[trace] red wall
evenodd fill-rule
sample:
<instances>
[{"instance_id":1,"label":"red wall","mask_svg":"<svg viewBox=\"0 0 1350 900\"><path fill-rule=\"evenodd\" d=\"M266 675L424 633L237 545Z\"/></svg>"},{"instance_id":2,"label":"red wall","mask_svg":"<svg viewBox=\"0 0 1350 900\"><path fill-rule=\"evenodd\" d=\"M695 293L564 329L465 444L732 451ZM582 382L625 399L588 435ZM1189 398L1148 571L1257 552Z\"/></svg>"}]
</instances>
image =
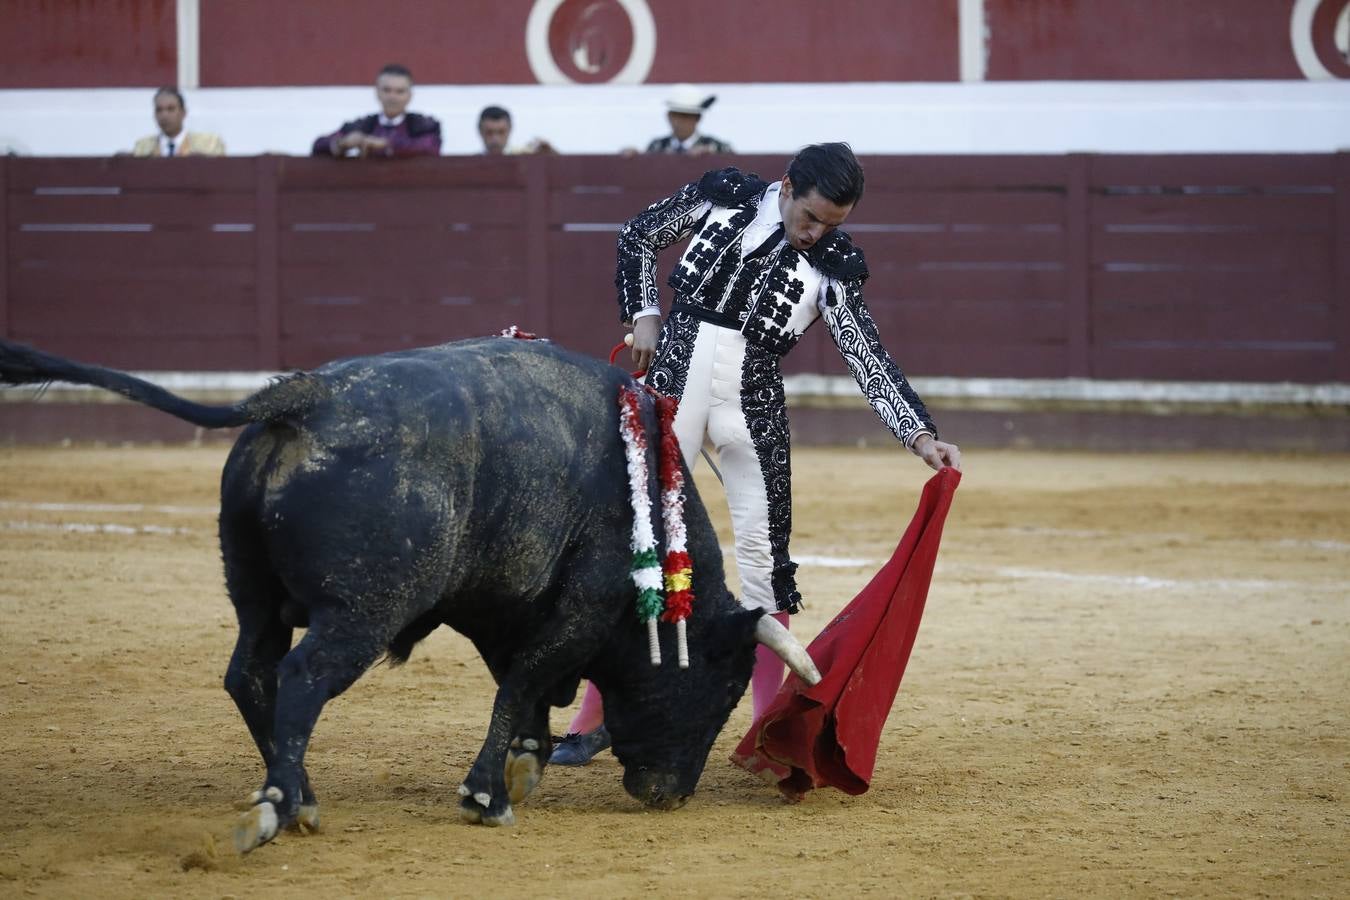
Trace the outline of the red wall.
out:
<instances>
[{"instance_id":1,"label":"red wall","mask_svg":"<svg viewBox=\"0 0 1350 900\"><path fill-rule=\"evenodd\" d=\"M721 82L763 81L772 82L928 81L956 79L959 74L957 0L893 0L887 3L857 0L775 2L771 4L733 3L726 0L685 0L675 4L652 3L658 37L657 59L648 80L657 83L688 81Z\"/></svg>"},{"instance_id":2,"label":"red wall","mask_svg":"<svg viewBox=\"0 0 1350 900\"><path fill-rule=\"evenodd\" d=\"M394 61L408 66L422 83L533 83L523 50L528 3L475 0L435 3L422 0L381 0L377 2L277 2L273 0L232 0L221 3L203 3L201 15L201 79L204 86L239 86L370 84L381 66Z\"/></svg>"},{"instance_id":3,"label":"red wall","mask_svg":"<svg viewBox=\"0 0 1350 900\"><path fill-rule=\"evenodd\" d=\"M378 4L349 4L338 17L325 4L237 0L202 7L202 82L214 86L368 84L379 67L390 60L404 63L424 83L535 83L524 45L530 3L466 0L437 5L413 0L387 0ZM678 4L650 2L657 34L657 53L648 81L766 82L953 80L958 75L956 0L897 0L882 5L868 0L836 0L828 5L801 0L771 4L729 3L724 0L685 0ZM602 33L592 37L618 57L632 47L632 31L616 0L601 0L598 14L582 22L568 15L578 3L563 4L555 17L553 44L561 51L572 31L593 27ZM606 68L616 71L622 61L615 57ZM554 56L567 69L565 52ZM387 41L371 38L384 33L392 35Z\"/></svg>"},{"instance_id":4,"label":"red wall","mask_svg":"<svg viewBox=\"0 0 1350 900\"><path fill-rule=\"evenodd\" d=\"M200 12L200 74L203 87L369 84L378 67L393 60L409 65L422 83L535 83L526 55L526 27L532 0L286 0L202 0ZM761 82L950 81L959 78L959 0L775 0L774 4L713 0L645 0L655 22L656 48L648 82ZM985 0L989 80L1062 79L1302 79L1291 48L1290 21L1295 0ZM176 71L174 0L4 0L0 50L0 87L144 86L173 82ZM634 30L618 0L564 0L553 16L549 38L555 63L577 81L605 81L619 71L633 46ZM1324 65L1339 77L1350 77L1350 66L1332 44L1336 16L1350 0L1319 0L1311 40ZM598 68L586 75L569 61L579 48Z\"/></svg>"},{"instance_id":5,"label":"red wall","mask_svg":"<svg viewBox=\"0 0 1350 900\"><path fill-rule=\"evenodd\" d=\"M987 25L997 39L991 42L987 71L988 80L1024 80L1211 79L1244 78L1289 79L1302 77L1288 45L1292 0L1225 0L1221 3L1200 3L1188 0L985 0Z\"/></svg>"},{"instance_id":6,"label":"red wall","mask_svg":"<svg viewBox=\"0 0 1350 900\"><path fill-rule=\"evenodd\" d=\"M0 4L0 88L47 88L172 85L177 79L175 0L100 0L93 2L74 0L3 0Z\"/></svg>"}]
</instances>

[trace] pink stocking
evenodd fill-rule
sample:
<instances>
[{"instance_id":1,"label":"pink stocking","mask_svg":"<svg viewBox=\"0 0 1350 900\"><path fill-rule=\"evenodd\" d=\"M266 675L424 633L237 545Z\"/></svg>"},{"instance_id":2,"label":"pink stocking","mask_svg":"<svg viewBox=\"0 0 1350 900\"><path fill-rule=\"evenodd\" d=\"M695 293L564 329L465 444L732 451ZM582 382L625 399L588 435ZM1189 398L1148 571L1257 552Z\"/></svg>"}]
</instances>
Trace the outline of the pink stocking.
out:
<instances>
[{"instance_id":1,"label":"pink stocking","mask_svg":"<svg viewBox=\"0 0 1350 900\"><path fill-rule=\"evenodd\" d=\"M568 728L568 733L584 734L593 731L603 723L603 703L601 695L597 688L588 681L581 706Z\"/></svg>"},{"instance_id":2,"label":"pink stocking","mask_svg":"<svg viewBox=\"0 0 1350 900\"><path fill-rule=\"evenodd\" d=\"M753 718L756 722L765 710L771 705L783 683L785 668L784 661L768 646L758 645L756 652L756 661L752 681L752 710ZM784 612L772 614L772 618L788 628L789 614Z\"/></svg>"}]
</instances>

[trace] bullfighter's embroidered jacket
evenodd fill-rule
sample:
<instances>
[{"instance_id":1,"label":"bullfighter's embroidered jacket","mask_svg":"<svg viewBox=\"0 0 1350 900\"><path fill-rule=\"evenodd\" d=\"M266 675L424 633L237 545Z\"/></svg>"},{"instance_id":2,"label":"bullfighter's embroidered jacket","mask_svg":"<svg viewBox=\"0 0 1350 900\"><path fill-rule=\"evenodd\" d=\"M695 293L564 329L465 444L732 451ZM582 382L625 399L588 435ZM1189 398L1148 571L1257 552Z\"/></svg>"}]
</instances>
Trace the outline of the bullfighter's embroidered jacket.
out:
<instances>
[{"instance_id":1,"label":"bullfighter's embroidered jacket","mask_svg":"<svg viewBox=\"0 0 1350 900\"><path fill-rule=\"evenodd\" d=\"M869 275L864 256L845 231L836 229L803 253L784 240L782 229L758 247L743 254L742 235L753 222L769 184L755 176L730 168L709 172L626 223L619 233L617 283L622 320L629 321L641 311L659 308L659 293L654 270L659 251L695 234L667 282L674 292L673 312L739 331L751 342L779 358L788 353L817 318L821 318L867 400L888 428L908 447L921 433L937 434L924 405L880 341L876 326L864 303L862 288Z\"/></svg>"}]
</instances>

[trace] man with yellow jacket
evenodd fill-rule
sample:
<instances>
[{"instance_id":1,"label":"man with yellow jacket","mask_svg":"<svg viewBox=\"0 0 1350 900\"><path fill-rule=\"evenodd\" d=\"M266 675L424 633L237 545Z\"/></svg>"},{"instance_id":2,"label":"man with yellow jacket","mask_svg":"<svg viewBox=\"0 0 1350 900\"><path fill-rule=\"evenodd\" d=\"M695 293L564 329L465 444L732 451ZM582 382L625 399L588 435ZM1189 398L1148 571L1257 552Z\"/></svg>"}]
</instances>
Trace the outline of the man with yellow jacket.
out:
<instances>
[{"instance_id":1,"label":"man with yellow jacket","mask_svg":"<svg viewBox=\"0 0 1350 900\"><path fill-rule=\"evenodd\" d=\"M137 157L220 156L225 154L225 145L218 135L206 132L187 132L183 127L186 114L186 104L181 93L176 88L162 87L154 95L155 118L160 129L159 133L139 139L135 144L131 155Z\"/></svg>"}]
</instances>

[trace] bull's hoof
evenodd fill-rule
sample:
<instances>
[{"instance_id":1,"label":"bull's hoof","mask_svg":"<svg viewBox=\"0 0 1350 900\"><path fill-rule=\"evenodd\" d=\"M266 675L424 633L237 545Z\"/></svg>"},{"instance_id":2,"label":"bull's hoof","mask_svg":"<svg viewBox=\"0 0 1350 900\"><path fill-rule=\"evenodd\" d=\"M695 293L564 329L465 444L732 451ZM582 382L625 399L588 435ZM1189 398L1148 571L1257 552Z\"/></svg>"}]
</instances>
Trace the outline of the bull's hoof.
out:
<instances>
[{"instance_id":1,"label":"bull's hoof","mask_svg":"<svg viewBox=\"0 0 1350 900\"><path fill-rule=\"evenodd\" d=\"M319 808L317 804L301 804L296 819L287 826L287 830L296 832L302 835L306 835L318 831L320 826Z\"/></svg>"},{"instance_id":2,"label":"bull's hoof","mask_svg":"<svg viewBox=\"0 0 1350 900\"><path fill-rule=\"evenodd\" d=\"M538 784L542 777L543 763L537 751L538 743L532 740L526 742L526 746L533 743L535 747L523 752L509 751L505 768L505 778L511 803L521 803Z\"/></svg>"},{"instance_id":3,"label":"bull's hoof","mask_svg":"<svg viewBox=\"0 0 1350 900\"><path fill-rule=\"evenodd\" d=\"M492 827L501 826L511 826L515 824L514 808L503 798L492 798L488 793L480 792L470 795L469 789L462 784L459 791L461 796L460 809L461 819L470 824L480 824Z\"/></svg>"},{"instance_id":4,"label":"bull's hoof","mask_svg":"<svg viewBox=\"0 0 1350 900\"><path fill-rule=\"evenodd\" d=\"M282 789L274 785L252 794L247 801L248 805L236 825L234 836L235 847L240 854L244 854L272 840L284 828L306 833L318 829L318 807L316 803L300 806L295 813L287 812Z\"/></svg>"},{"instance_id":5,"label":"bull's hoof","mask_svg":"<svg viewBox=\"0 0 1350 900\"><path fill-rule=\"evenodd\" d=\"M242 815L236 826L234 834L234 844L238 853L245 854L274 838L279 830L279 821L275 806L270 802L265 801L255 805Z\"/></svg>"}]
</instances>

